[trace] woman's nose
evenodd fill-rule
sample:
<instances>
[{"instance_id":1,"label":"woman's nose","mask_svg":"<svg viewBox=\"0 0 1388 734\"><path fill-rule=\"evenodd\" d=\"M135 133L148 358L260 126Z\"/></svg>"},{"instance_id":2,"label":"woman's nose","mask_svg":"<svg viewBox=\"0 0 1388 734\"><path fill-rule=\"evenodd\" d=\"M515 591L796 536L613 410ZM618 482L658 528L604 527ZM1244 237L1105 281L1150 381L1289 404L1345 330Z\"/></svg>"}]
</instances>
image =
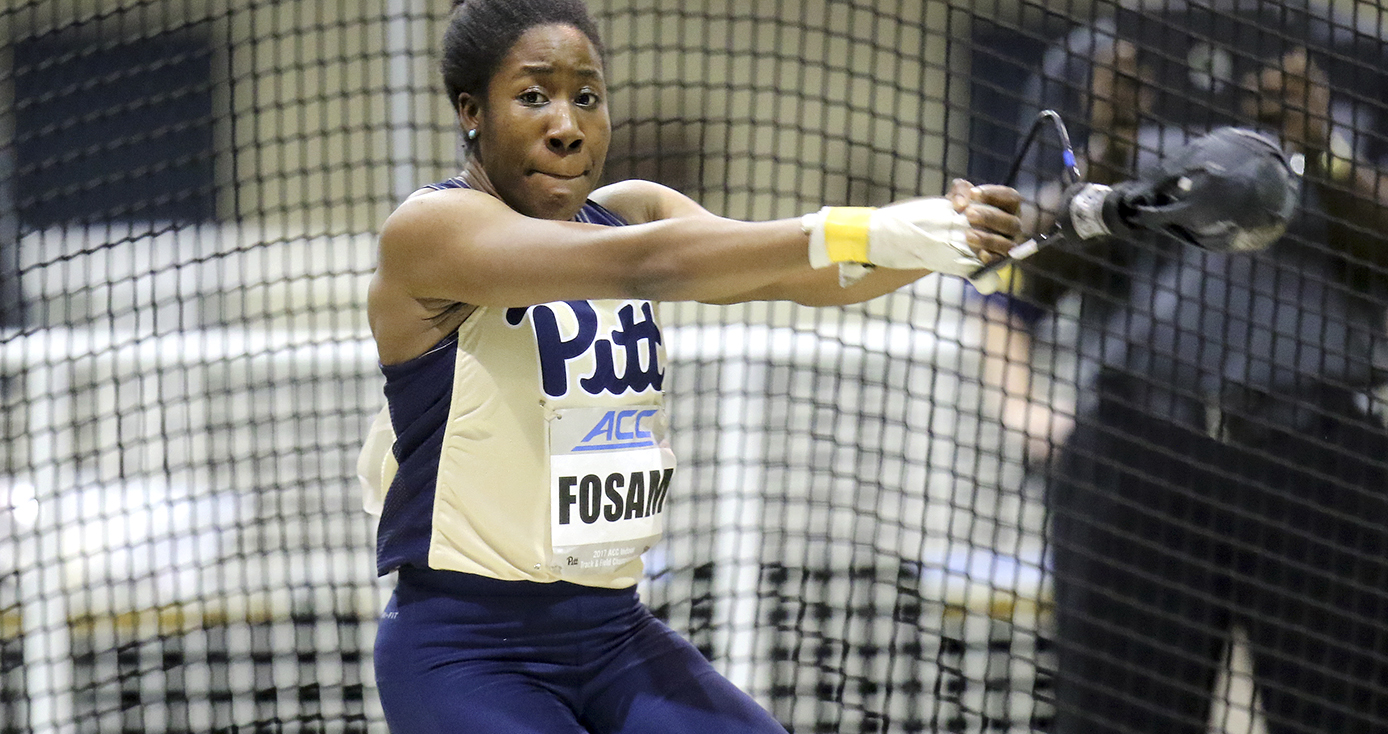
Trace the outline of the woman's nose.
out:
<instances>
[{"instance_id":1,"label":"woman's nose","mask_svg":"<svg viewBox=\"0 0 1388 734\"><path fill-rule=\"evenodd\" d=\"M584 135L575 115L571 109L564 108L557 112L555 122L549 136L548 145L555 153L574 153L581 150L584 139Z\"/></svg>"}]
</instances>

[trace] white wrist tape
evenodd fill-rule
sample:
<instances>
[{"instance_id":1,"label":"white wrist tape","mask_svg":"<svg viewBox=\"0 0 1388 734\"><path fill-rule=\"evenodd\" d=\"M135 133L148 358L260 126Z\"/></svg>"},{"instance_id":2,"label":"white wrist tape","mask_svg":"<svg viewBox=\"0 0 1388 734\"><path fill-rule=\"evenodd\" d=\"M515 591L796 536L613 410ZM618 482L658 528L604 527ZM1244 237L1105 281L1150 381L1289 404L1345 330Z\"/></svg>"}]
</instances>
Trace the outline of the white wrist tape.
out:
<instances>
[{"instance_id":1,"label":"white wrist tape","mask_svg":"<svg viewBox=\"0 0 1388 734\"><path fill-rule=\"evenodd\" d=\"M802 225L810 235L809 257L812 267L821 268L836 263L853 262L897 269L925 269L957 275L967 275L981 265L965 238L971 227L965 215L956 211L948 199L936 197L905 201L877 209L861 207L828 207L802 217Z\"/></svg>"}]
</instances>

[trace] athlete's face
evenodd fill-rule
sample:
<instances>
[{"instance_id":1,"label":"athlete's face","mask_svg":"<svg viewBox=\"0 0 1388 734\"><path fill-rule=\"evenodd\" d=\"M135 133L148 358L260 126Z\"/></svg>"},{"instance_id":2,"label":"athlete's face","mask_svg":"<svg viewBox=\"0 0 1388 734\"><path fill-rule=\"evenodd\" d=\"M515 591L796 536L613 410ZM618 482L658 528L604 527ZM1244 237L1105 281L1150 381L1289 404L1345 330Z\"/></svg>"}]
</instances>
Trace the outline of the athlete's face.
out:
<instances>
[{"instance_id":1,"label":"athlete's face","mask_svg":"<svg viewBox=\"0 0 1388 734\"><path fill-rule=\"evenodd\" d=\"M460 107L463 125L477 128L478 136L473 165L479 165L500 198L514 209L529 216L548 219L569 219L576 215L600 180L612 132L601 58L587 35L569 25L535 26L522 35L499 66L482 104L471 104L464 98Z\"/></svg>"}]
</instances>

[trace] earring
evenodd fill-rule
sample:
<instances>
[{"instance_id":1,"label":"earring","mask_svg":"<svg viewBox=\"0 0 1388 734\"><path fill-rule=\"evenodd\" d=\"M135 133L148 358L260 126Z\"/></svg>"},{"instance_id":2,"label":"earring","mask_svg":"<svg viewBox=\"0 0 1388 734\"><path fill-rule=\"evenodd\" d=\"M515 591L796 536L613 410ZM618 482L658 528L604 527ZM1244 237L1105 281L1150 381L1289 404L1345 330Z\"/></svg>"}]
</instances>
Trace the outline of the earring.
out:
<instances>
[{"instance_id":1,"label":"earring","mask_svg":"<svg viewBox=\"0 0 1388 734\"><path fill-rule=\"evenodd\" d=\"M479 131L475 128L467 130L466 137L469 141L476 140Z\"/></svg>"}]
</instances>

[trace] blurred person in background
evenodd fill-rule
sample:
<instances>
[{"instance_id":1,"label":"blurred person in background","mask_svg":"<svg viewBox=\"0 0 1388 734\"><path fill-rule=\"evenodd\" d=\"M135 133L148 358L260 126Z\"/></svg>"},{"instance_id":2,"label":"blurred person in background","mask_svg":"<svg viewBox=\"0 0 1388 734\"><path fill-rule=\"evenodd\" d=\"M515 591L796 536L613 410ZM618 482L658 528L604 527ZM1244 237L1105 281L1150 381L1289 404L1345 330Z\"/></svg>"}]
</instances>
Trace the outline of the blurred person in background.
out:
<instances>
[{"instance_id":1,"label":"blurred person in background","mask_svg":"<svg viewBox=\"0 0 1388 734\"><path fill-rule=\"evenodd\" d=\"M1230 124L1267 131L1305 162L1301 209L1286 235L1263 252L1211 253L1160 235L1123 240L1108 237L1046 248L1022 265L1018 313L1040 306L1053 312L1031 322L1029 337L1052 355L1073 355L1073 373L1054 375L1054 383L1073 383L1074 405L1014 400L1008 422L1030 434L1034 460L1048 471L1047 501L1056 625L1056 732L1207 732L1216 679L1238 627L1248 640L1257 695L1270 734L1297 732L1388 732L1388 437L1375 394L1388 380L1388 240L1388 180L1362 156L1370 132L1347 126L1367 118L1337 113L1335 98L1372 94L1364 89L1338 89L1323 67L1324 54L1293 43L1271 53L1255 42L1281 31L1205 31L1174 51L1157 44L1179 20L1132 15L1128 25L1105 23L1076 31L1049 52L1032 101L1049 108L1084 111L1086 180L1109 184L1136 178L1164 154L1217 125ZM1196 68L1196 37L1202 41L1216 63ZM1014 366L1009 375L1015 390L1027 381ZM1219 46L1224 39L1250 43L1246 50ZM1085 91L1079 105L1062 98L1075 90Z\"/></svg>"}]
</instances>

